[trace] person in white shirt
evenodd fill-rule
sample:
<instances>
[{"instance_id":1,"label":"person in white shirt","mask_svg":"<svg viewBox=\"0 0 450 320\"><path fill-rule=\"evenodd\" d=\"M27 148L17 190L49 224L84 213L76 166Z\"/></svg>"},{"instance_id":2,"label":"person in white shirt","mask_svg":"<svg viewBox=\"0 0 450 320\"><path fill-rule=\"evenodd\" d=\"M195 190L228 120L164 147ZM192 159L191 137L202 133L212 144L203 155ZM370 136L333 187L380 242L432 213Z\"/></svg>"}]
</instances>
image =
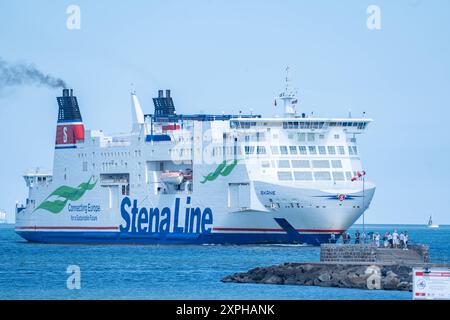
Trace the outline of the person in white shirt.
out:
<instances>
[{"instance_id":1,"label":"person in white shirt","mask_svg":"<svg viewBox=\"0 0 450 320\"><path fill-rule=\"evenodd\" d=\"M394 230L394 233L392 234L393 242L394 247L398 247L399 243L399 233L398 235L397 230Z\"/></svg>"},{"instance_id":2,"label":"person in white shirt","mask_svg":"<svg viewBox=\"0 0 450 320\"><path fill-rule=\"evenodd\" d=\"M388 239L389 247L391 247L392 249L393 245L393 237L389 232L387 238Z\"/></svg>"},{"instance_id":3,"label":"person in white shirt","mask_svg":"<svg viewBox=\"0 0 450 320\"><path fill-rule=\"evenodd\" d=\"M408 234L405 230L404 235L404 250L408 250L407 246L408 244Z\"/></svg>"},{"instance_id":4,"label":"person in white shirt","mask_svg":"<svg viewBox=\"0 0 450 320\"><path fill-rule=\"evenodd\" d=\"M380 235L378 232L375 236L375 243L377 247L380 247Z\"/></svg>"}]
</instances>

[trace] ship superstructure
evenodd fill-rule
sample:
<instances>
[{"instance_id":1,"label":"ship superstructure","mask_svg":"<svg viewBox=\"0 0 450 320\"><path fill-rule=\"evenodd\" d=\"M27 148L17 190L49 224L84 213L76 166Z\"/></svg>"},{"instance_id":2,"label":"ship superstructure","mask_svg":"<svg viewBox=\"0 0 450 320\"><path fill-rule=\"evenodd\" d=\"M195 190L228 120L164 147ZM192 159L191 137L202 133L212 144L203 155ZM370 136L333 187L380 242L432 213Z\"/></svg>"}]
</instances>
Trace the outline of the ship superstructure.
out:
<instances>
[{"instance_id":1,"label":"ship superstructure","mask_svg":"<svg viewBox=\"0 0 450 320\"><path fill-rule=\"evenodd\" d=\"M356 141L359 134L364 133L371 120L366 118L319 118L296 113L297 96L287 90L275 99L285 110L283 117L264 118L260 115L202 114L186 115L177 113L170 90L159 90L154 102L154 114L144 114L135 92L131 92L132 130L127 134L109 135L97 130L85 130L77 100L72 90L64 89L62 96L57 98L59 107L55 146L53 173L30 173L24 176L30 191L25 205L16 210L16 232L29 241L53 243L206 244L297 243L318 244L329 241L332 233L338 236L352 225L369 206L376 187L365 178Z\"/></svg>"}]
</instances>

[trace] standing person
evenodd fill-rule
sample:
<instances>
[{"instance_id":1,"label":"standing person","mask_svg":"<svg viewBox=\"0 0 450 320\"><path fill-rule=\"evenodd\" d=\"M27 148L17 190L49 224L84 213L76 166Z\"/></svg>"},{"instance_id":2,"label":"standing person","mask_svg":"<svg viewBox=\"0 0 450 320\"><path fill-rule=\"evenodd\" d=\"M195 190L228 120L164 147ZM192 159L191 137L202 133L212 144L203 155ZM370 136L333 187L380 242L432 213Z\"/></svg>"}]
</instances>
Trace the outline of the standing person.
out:
<instances>
[{"instance_id":1,"label":"standing person","mask_svg":"<svg viewBox=\"0 0 450 320\"><path fill-rule=\"evenodd\" d=\"M387 248L389 244L388 241L388 234L386 231L383 238L384 243L384 247Z\"/></svg>"},{"instance_id":2,"label":"standing person","mask_svg":"<svg viewBox=\"0 0 450 320\"><path fill-rule=\"evenodd\" d=\"M381 238L379 233L376 233L375 236L375 245L378 247L380 247L380 238Z\"/></svg>"},{"instance_id":3,"label":"standing person","mask_svg":"<svg viewBox=\"0 0 450 320\"><path fill-rule=\"evenodd\" d=\"M404 232L401 232L399 236L400 246L400 248L404 249Z\"/></svg>"},{"instance_id":4,"label":"standing person","mask_svg":"<svg viewBox=\"0 0 450 320\"><path fill-rule=\"evenodd\" d=\"M363 244L367 243L366 242L366 233L363 231L361 234L361 239Z\"/></svg>"},{"instance_id":5,"label":"standing person","mask_svg":"<svg viewBox=\"0 0 450 320\"><path fill-rule=\"evenodd\" d=\"M408 242L408 234L406 230L404 233L404 250L408 250L408 246L407 248Z\"/></svg>"},{"instance_id":6,"label":"standing person","mask_svg":"<svg viewBox=\"0 0 450 320\"><path fill-rule=\"evenodd\" d=\"M336 243L336 238L334 233L332 233L330 239L330 243Z\"/></svg>"},{"instance_id":7,"label":"standing person","mask_svg":"<svg viewBox=\"0 0 450 320\"><path fill-rule=\"evenodd\" d=\"M399 243L399 235L397 231L398 230L394 230L394 233L392 234L393 242L394 247L398 247Z\"/></svg>"},{"instance_id":8,"label":"standing person","mask_svg":"<svg viewBox=\"0 0 450 320\"><path fill-rule=\"evenodd\" d=\"M388 239L389 247L392 248L393 248L393 236L389 233L391 232L388 232L387 239Z\"/></svg>"},{"instance_id":9,"label":"standing person","mask_svg":"<svg viewBox=\"0 0 450 320\"><path fill-rule=\"evenodd\" d=\"M360 235L359 230L356 230L355 235L355 244L359 244L360 242Z\"/></svg>"},{"instance_id":10,"label":"standing person","mask_svg":"<svg viewBox=\"0 0 450 320\"><path fill-rule=\"evenodd\" d=\"M351 237L350 233L347 232L347 243L350 244L351 242Z\"/></svg>"}]
</instances>

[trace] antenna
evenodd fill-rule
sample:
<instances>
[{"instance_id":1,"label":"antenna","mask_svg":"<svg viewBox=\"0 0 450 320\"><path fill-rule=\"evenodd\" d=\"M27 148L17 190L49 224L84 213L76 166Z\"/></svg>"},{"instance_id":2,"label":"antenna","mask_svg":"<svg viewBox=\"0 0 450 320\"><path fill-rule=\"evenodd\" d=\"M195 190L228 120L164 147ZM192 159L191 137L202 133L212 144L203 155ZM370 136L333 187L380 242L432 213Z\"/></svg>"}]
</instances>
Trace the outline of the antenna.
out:
<instances>
[{"instance_id":1,"label":"antenna","mask_svg":"<svg viewBox=\"0 0 450 320\"><path fill-rule=\"evenodd\" d=\"M287 93L289 89L289 80L290 82L289 75L289 69L290 69L288 65L285 70L286 71L285 84L285 92Z\"/></svg>"}]
</instances>

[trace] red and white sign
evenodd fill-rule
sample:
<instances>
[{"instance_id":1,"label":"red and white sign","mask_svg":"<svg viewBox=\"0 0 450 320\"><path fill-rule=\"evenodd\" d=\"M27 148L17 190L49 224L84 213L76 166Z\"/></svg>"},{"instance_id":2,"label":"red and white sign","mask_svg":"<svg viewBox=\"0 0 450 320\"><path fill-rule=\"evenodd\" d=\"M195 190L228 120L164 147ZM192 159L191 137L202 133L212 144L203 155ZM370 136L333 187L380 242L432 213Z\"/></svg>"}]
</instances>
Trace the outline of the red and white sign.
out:
<instances>
[{"instance_id":1,"label":"red and white sign","mask_svg":"<svg viewBox=\"0 0 450 320\"><path fill-rule=\"evenodd\" d=\"M163 132L167 131L171 131L180 130L180 128L181 128L179 124L170 124L166 125L162 125L162 130Z\"/></svg>"},{"instance_id":2,"label":"red and white sign","mask_svg":"<svg viewBox=\"0 0 450 320\"><path fill-rule=\"evenodd\" d=\"M56 145L63 145L74 144L78 142L83 142L85 137L85 132L83 123L80 122L76 123L72 123L58 124L56 132L56 142L55 140Z\"/></svg>"},{"instance_id":3,"label":"red and white sign","mask_svg":"<svg viewBox=\"0 0 450 320\"><path fill-rule=\"evenodd\" d=\"M413 299L420 300L450 300L450 268L413 268Z\"/></svg>"}]
</instances>

